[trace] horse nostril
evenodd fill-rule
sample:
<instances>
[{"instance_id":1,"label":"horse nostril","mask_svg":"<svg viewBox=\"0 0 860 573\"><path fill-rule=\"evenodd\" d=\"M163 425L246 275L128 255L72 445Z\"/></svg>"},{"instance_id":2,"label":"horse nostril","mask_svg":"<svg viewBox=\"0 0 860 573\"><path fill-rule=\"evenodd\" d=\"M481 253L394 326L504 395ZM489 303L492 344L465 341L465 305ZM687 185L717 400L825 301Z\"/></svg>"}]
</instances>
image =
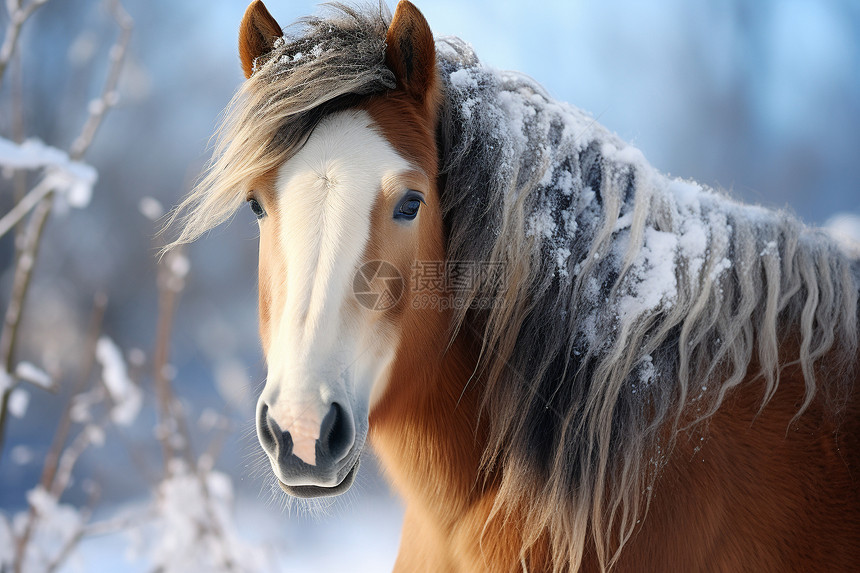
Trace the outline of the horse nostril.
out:
<instances>
[{"instance_id":1,"label":"horse nostril","mask_svg":"<svg viewBox=\"0 0 860 573\"><path fill-rule=\"evenodd\" d=\"M259 410L257 421L257 428L258 436L264 451L272 455L277 455L278 445L278 441L270 423L268 415L268 406L264 403Z\"/></svg>"},{"instance_id":2,"label":"horse nostril","mask_svg":"<svg viewBox=\"0 0 860 573\"><path fill-rule=\"evenodd\" d=\"M329 411L324 418L321 425L319 444L322 452L334 461L338 461L344 457L349 451L353 442L353 434L352 425L349 417L338 403L332 403Z\"/></svg>"}]
</instances>

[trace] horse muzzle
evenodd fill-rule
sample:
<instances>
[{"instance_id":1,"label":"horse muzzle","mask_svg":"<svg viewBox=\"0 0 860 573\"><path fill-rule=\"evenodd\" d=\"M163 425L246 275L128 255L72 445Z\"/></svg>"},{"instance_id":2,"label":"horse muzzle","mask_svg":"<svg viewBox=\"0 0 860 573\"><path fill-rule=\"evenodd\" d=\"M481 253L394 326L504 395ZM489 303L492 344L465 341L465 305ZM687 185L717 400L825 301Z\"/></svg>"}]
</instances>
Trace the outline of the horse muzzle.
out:
<instances>
[{"instance_id":1,"label":"horse muzzle","mask_svg":"<svg viewBox=\"0 0 860 573\"><path fill-rule=\"evenodd\" d=\"M331 403L321 421L310 415L289 419L289 427L282 428L272 415L269 405L262 398L259 403L256 423L259 440L268 457L281 488L293 497L308 498L339 495L349 489L354 481L359 465L359 458L367 430L360 432L360 439L357 439L356 425L351 411L336 402Z\"/></svg>"}]
</instances>

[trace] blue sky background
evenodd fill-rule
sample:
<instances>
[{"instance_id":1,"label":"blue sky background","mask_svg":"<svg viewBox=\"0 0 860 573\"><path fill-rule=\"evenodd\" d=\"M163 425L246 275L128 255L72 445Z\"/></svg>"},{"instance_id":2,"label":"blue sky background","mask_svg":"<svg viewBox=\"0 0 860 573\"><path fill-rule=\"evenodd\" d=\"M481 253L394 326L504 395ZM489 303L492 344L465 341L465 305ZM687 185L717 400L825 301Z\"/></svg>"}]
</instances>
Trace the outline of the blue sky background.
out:
<instances>
[{"instance_id":1,"label":"blue sky background","mask_svg":"<svg viewBox=\"0 0 860 573\"><path fill-rule=\"evenodd\" d=\"M570 0L562 2L526 2L431 0L417 2L436 35L457 35L470 42L485 63L530 74L554 96L591 112L600 122L639 147L659 170L730 190L739 199L791 210L810 223L819 224L838 211L860 212L860 3L852 0L723 0L705 3L686 0ZM110 114L87 159L101 172L91 207L52 220L38 268L22 340L21 356L39 365L52 356L66 360L86 326L93 293L104 290L111 296L104 330L124 348L151 351L155 328L155 225L137 211L141 197L154 196L166 206L174 205L199 175L220 112L242 79L236 49L238 24L247 4L243 1L182 0L124 0L135 24L130 58L120 86L121 102ZM244 452L255 447L253 438L240 438L251 425L252 406L265 372L256 337L256 225L251 213L242 212L230 223L189 248L192 270L177 316L172 361L177 370L176 386L192 415L210 407L223 411L225 402L237 428L217 466L232 475L246 503L246 521L266 524L283 536L297 567L313 567L301 550L318 546L332 530L351 541L342 561L351 564L350 550L366 556L368 571L393 558L400 509L374 476L373 463L364 464L356 493L333 507L329 518L307 520L266 505L261 481L250 475ZM117 33L101 4L92 0L66 0L49 2L28 24L22 37L24 106L28 134L66 149L81 128L87 102L98 94L105 73L106 51ZM82 471L102 474L107 506L141 496L146 481L140 476L116 471L130 465L111 443L85 459ZM11 424L9 442L33 448L37 460L47 449L61 398L33 394L30 415ZM39 474L38 464L11 465L6 455L0 463L0 508L18 508ZM316 3L300 0L269 0L268 9L283 26L316 10ZM12 246L9 238L0 239L0 292L5 305L10 287ZM0 91L0 135L11 135L9 80ZM142 419L129 439L134 443L151 443L151 420ZM0 213L11 207L9 182L0 179Z\"/></svg>"}]
</instances>

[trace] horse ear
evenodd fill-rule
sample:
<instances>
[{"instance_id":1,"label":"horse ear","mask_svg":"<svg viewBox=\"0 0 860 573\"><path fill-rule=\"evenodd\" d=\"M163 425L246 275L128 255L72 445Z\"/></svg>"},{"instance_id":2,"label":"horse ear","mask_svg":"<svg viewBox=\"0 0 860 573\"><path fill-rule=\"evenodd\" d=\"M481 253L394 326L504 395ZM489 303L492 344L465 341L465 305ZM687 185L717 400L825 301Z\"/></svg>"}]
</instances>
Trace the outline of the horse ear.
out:
<instances>
[{"instance_id":1,"label":"horse ear","mask_svg":"<svg viewBox=\"0 0 860 573\"><path fill-rule=\"evenodd\" d=\"M427 103L433 99L431 94L435 91L437 84L437 76L434 40L429 25L419 10L409 0L400 0L386 35L386 64L396 77L397 87L406 91L422 104Z\"/></svg>"},{"instance_id":2,"label":"horse ear","mask_svg":"<svg viewBox=\"0 0 860 573\"><path fill-rule=\"evenodd\" d=\"M242 67L245 77L249 78L253 73L255 60L269 52L273 47L275 39L283 35L282 29L268 11L262 1L255 0L248 7L241 22L239 32L239 53Z\"/></svg>"}]
</instances>

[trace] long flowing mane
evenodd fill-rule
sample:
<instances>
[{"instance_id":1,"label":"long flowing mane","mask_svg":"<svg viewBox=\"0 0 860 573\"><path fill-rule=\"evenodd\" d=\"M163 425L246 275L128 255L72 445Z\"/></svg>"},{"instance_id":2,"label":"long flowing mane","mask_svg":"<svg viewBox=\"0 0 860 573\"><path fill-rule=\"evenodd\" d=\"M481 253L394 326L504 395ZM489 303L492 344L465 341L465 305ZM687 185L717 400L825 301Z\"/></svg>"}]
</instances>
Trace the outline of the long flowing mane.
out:
<instances>
[{"instance_id":1,"label":"long flowing mane","mask_svg":"<svg viewBox=\"0 0 860 573\"><path fill-rule=\"evenodd\" d=\"M577 108L553 100L532 78L484 66L467 44L454 37L437 40L437 63L444 94L437 135L440 163L439 186L445 216L448 260L494 263L505 271L464 292L451 332L476 335L483 344L479 369L470 383L483 384L483 413L491 428L482 466L502 477L494 514L501 517L527 506L523 554L547 532L556 569L581 562L589 533L602 566L611 566L647 509L651 488L679 429L706 423L732 388L758 374L763 388L762 409L779 389L781 367L799 363L805 379L805 399L796 412L798 417L820 393L835 409L848 391L857 351L860 268L826 236L785 213L737 203L725 195L695 183L667 177L651 167L642 155ZM241 182L269 171L293 155L322 116L393 88L393 75L384 65L385 35L391 16L383 6L362 11L337 5L323 17L307 19L260 63L227 111L206 176L174 215L184 224L177 242L188 242L229 217L242 200ZM823 387L816 382L825 355L829 371L844 370L844 386Z\"/></svg>"},{"instance_id":2,"label":"long flowing mane","mask_svg":"<svg viewBox=\"0 0 860 573\"><path fill-rule=\"evenodd\" d=\"M640 151L622 142L582 111L554 100L528 76L483 67L469 46L453 37L437 43L441 73L447 87L441 128L443 201L449 227L448 256L451 260L493 261L506 269L500 283L464 294L463 309L475 308L474 300L493 295L503 300L487 312L462 311L456 323L481 332L487 375L485 405L492 430L484 464L504 471L495 509L533 507L525 532L553 531L553 554L581 561L585 534L590 528L603 565L612 563L633 530L681 423L704 422L719 408L729 390L756 373L747 370L755 363L765 384L762 409L778 389L781 366L799 360L807 387L798 417L816 396L816 361L836 349L836 362L827 362L830 370L851 369L857 346L858 269L824 234L806 227L788 214L740 204L697 183L668 178L649 166ZM850 388L824 388L835 404ZM780 347L795 336L795 355L780 355Z\"/></svg>"}]
</instances>

